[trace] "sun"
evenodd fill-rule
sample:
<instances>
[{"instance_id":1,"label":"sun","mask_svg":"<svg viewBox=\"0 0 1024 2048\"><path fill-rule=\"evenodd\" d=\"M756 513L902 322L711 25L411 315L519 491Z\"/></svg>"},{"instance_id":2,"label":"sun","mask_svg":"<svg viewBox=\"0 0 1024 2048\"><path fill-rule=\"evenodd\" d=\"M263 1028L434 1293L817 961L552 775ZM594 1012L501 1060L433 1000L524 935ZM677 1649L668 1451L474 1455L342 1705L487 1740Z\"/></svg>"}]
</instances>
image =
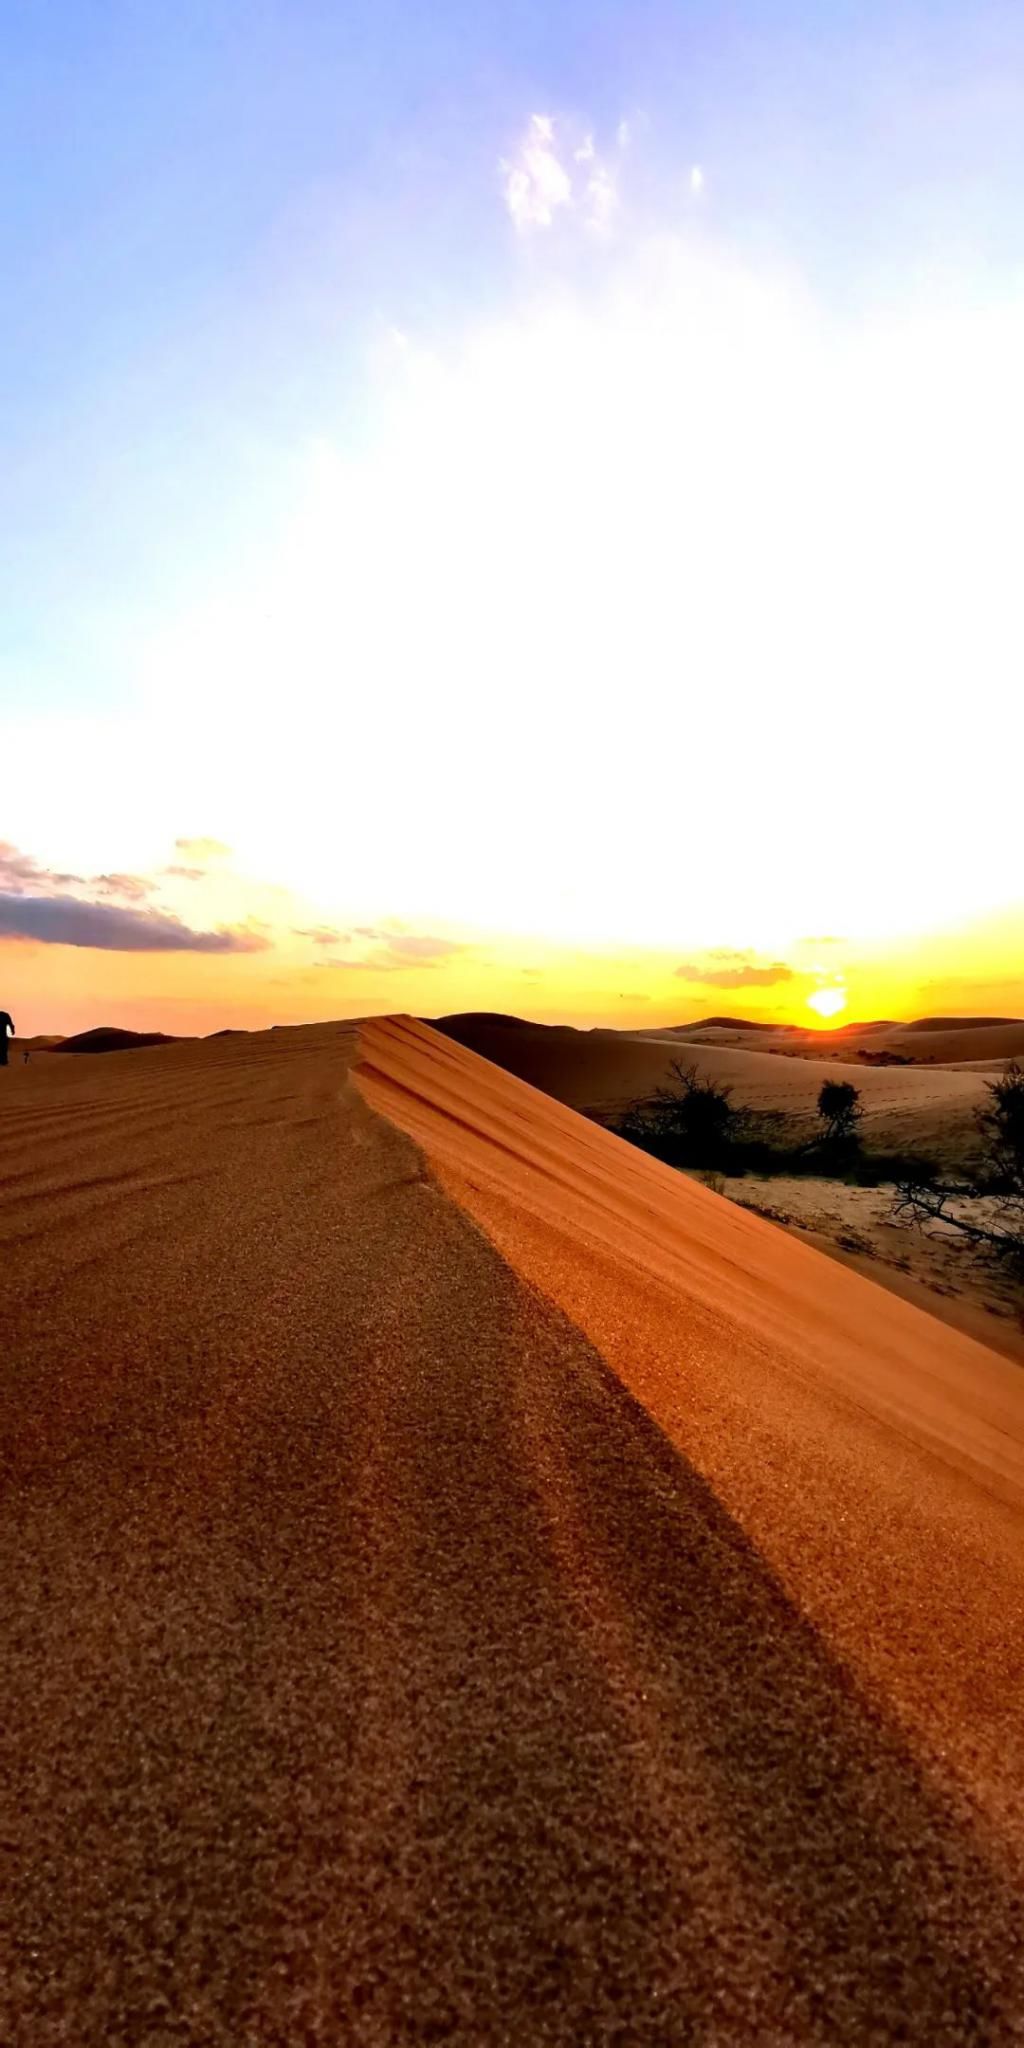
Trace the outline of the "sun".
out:
<instances>
[{"instance_id":1,"label":"sun","mask_svg":"<svg viewBox=\"0 0 1024 2048\"><path fill-rule=\"evenodd\" d=\"M830 1018L839 1014L846 1008L847 996L845 988L839 987L829 987L816 990L807 997L807 1006L823 1018Z\"/></svg>"}]
</instances>

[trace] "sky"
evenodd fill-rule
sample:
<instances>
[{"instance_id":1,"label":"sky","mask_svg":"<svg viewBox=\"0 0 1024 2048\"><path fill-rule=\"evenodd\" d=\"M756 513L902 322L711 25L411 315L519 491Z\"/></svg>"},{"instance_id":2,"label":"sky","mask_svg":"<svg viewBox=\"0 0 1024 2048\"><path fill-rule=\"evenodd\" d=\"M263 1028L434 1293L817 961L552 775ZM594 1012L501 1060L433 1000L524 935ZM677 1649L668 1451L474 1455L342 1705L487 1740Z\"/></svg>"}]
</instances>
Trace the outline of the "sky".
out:
<instances>
[{"instance_id":1,"label":"sky","mask_svg":"<svg viewBox=\"0 0 1024 2048\"><path fill-rule=\"evenodd\" d=\"M0 1000L24 1031L70 1031L105 1022L186 1032L396 1010L499 1009L580 1023L662 1024L720 1012L811 1023L944 1012L1024 1014L1024 608L1020 600L1024 409L1024 12L1019 5L761 0L496 5L496 0L53 1L5 17L0 224Z\"/></svg>"}]
</instances>

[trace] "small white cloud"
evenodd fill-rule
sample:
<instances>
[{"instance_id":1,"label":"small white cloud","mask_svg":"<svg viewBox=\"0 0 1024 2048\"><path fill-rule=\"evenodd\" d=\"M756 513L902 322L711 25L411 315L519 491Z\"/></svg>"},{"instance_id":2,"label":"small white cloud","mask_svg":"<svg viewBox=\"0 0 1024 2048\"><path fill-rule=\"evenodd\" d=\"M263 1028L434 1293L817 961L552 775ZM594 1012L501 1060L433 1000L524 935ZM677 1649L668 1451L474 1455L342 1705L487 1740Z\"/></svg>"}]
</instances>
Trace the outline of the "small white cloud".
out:
<instances>
[{"instance_id":1,"label":"small white cloud","mask_svg":"<svg viewBox=\"0 0 1024 2048\"><path fill-rule=\"evenodd\" d=\"M624 118L619 121L616 132L616 138L618 146L623 151L629 148L631 139L631 129L629 120Z\"/></svg>"},{"instance_id":2,"label":"small white cloud","mask_svg":"<svg viewBox=\"0 0 1024 2048\"><path fill-rule=\"evenodd\" d=\"M689 176L689 185L691 193L695 196L699 196L705 188L705 175L701 164L694 164L691 168Z\"/></svg>"},{"instance_id":3,"label":"small white cloud","mask_svg":"<svg viewBox=\"0 0 1024 2048\"><path fill-rule=\"evenodd\" d=\"M606 232L619 202L615 177L599 155L592 132L588 131L570 148L570 139L550 115L533 114L514 160L501 160L505 201L511 218L519 232L550 228L559 212L575 213L589 230Z\"/></svg>"},{"instance_id":4,"label":"small white cloud","mask_svg":"<svg viewBox=\"0 0 1024 2048\"><path fill-rule=\"evenodd\" d=\"M501 167L505 175L505 199L511 218L519 231L550 227L559 208L570 206L572 199L571 177L558 155L554 140L554 123L550 116L534 114L516 160L512 162L503 161Z\"/></svg>"}]
</instances>

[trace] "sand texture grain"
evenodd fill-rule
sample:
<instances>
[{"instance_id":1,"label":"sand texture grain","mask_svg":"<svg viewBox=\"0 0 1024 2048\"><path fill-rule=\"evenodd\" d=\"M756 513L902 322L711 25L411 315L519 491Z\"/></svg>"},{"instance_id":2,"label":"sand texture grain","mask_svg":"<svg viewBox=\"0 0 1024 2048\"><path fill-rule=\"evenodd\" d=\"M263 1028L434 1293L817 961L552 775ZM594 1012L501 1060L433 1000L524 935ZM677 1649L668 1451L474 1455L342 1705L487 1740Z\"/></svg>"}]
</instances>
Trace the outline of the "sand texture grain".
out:
<instances>
[{"instance_id":1,"label":"sand texture grain","mask_svg":"<svg viewBox=\"0 0 1024 2048\"><path fill-rule=\"evenodd\" d=\"M35 1062L1 1075L0 1376L0 2040L14 2048L322 2044L1011 2042L1024 2024L1021 1959L1022 1380L1011 1364L648 1160L475 1055L404 1019Z\"/></svg>"}]
</instances>

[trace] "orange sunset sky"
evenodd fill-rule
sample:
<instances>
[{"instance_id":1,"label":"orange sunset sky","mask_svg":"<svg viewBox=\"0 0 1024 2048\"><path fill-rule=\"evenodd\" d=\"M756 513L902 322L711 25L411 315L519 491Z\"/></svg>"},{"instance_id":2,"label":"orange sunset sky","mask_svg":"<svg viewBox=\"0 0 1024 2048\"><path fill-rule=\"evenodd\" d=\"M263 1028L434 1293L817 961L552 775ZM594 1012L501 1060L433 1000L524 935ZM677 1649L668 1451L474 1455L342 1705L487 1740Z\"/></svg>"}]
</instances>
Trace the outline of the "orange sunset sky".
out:
<instances>
[{"instance_id":1,"label":"orange sunset sky","mask_svg":"<svg viewBox=\"0 0 1024 2048\"><path fill-rule=\"evenodd\" d=\"M580 80L575 102L479 108L473 129L423 157L430 204L373 184L368 161L245 220L204 213L184 186L190 242L152 257L177 309L147 329L122 244L121 215L93 223L111 298L80 276L94 343L68 352L59 320L31 361L34 433L17 458L0 688L5 700L0 863L0 1001L26 1033L112 1023L185 1032L399 1010L499 1009L582 1023L664 1024L717 1012L823 1025L850 1017L1024 1013L1024 841L1020 812L1024 631L1020 593L1019 494L1024 465L1024 302L1017 270L978 267L964 244L881 257L877 210L840 265L817 232L810 191L763 217L758 167L726 133L628 105L598 120ZM200 280L204 233L227 237Z\"/></svg>"},{"instance_id":2,"label":"orange sunset sky","mask_svg":"<svg viewBox=\"0 0 1024 2048\"><path fill-rule=\"evenodd\" d=\"M924 933L778 935L778 942L744 948L702 943L686 948L591 938L575 945L551 928L533 935L387 917L375 926L326 922L321 907L280 885L245 878L221 842L181 839L166 862L143 877L123 873L71 882L64 874L19 872L22 903L46 902L74 928L77 905L100 910L102 945L63 944L57 940L7 937L0 948L4 997L22 1032L81 1030L100 1021L186 1033L400 1010L428 1016L465 1008L493 1008L550 1021L645 1027L716 1013L825 1027L854 1018L950 1013L1017 1014L1024 1006L1020 972L1021 919L1017 908ZM208 938L211 951L177 943L183 930ZM135 950L148 943L152 925L160 950Z\"/></svg>"}]
</instances>

